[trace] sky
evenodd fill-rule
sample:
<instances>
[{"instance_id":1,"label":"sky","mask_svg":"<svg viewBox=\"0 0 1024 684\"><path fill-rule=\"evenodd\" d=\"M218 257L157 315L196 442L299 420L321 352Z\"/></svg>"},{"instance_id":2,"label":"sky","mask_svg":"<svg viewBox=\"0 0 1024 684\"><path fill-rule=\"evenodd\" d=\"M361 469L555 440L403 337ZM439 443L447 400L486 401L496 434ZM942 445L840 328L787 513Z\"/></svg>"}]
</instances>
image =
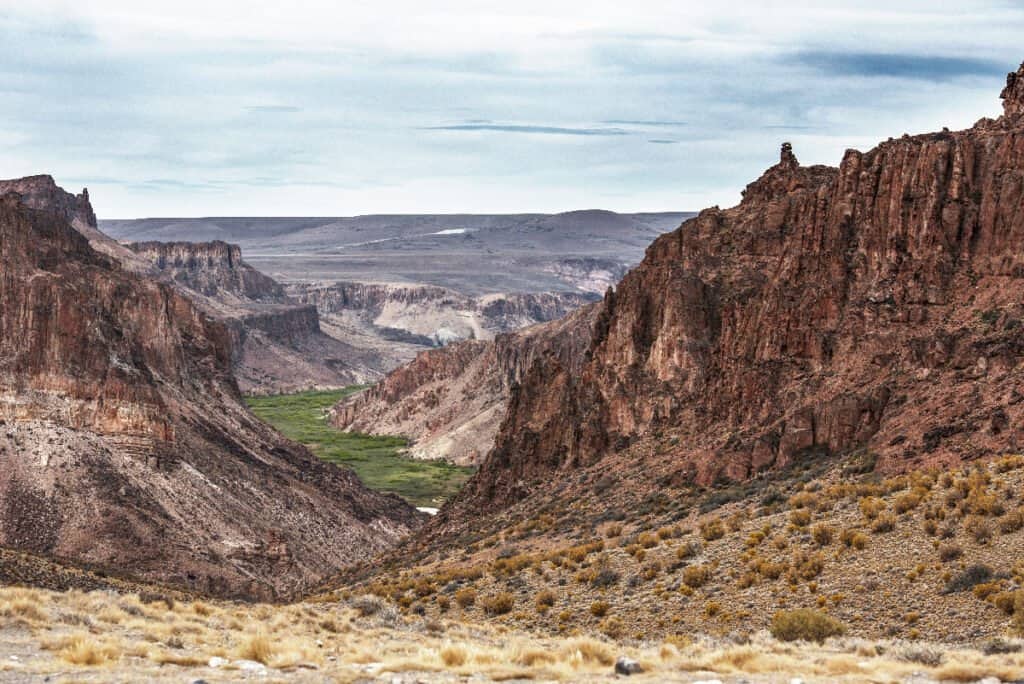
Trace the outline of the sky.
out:
<instances>
[{"instance_id":1,"label":"sky","mask_svg":"<svg viewBox=\"0 0 1024 684\"><path fill-rule=\"evenodd\" d=\"M736 204L744 186L777 161L780 143L790 141L802 163L837 164L846 148L867 149L890 136L970 126L982 116L997 116L1004 77L1024 60L1024 2L871 1L854 3L661 1L311 0L276 2L77 0L73 2L0 0L0 178L48 173L70 191L87 185L100 218L220 216L342 216L372 213L549 212L594 208L622 211L675 211Z\"/></svg>"}]
</instances>

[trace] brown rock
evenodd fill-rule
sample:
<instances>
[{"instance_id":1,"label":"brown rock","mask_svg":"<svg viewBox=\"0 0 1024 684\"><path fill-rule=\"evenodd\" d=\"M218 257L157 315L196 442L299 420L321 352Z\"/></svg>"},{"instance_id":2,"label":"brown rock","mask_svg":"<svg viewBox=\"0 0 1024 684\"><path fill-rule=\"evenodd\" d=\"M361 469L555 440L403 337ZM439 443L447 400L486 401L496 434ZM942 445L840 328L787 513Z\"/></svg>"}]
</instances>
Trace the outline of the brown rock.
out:
<instances>
[{"instance_id":1,"label":"brown rock","mask_svg":"<svg viewBox=\"0 0 1024 684\"><path fill-rule=\"evenodd\" d=\"M633 458L629 445L670 433L680 445L651 460L649 471L671 473L693 469L702 485L802 459L865 449L877 455L878 468L891 472L926 463L947 463L1018 448L1013 435L1024 418L1020 405L1009 400L1021 378L1024 308L1024 117L1024 67L1007 81L1004 118L981 120L972 129L892 139L867 152L847 151L839 167L801 167L787 143L778 163L745 189L741 204L730 209L711 208L652 243L642 264L629 273L601 305L586 363L578 371L551 357L539 358L513 393L495 448L442 522L515 502L583 465Z\"/></svg>"},{"instance_id":2,"label":"brown rock","mask_svg":"<svg viewBox=\"0 0 1024 684\"><path fill-rule=\"evenodd\" d=\"M232 375L231 336L227 328L206 316L175 289L127 271L118 261L96 251L71 222L87 221L92 209L55 188L48 176L0 184L9 189L0 201L0 419L6 423L0 434L0 544L154 581L170 583L220 595L269 598L294 594L349 563L369 558L418 525L421 518L403 501L367 491L351 471L327 465L258 421L245 408Z\"/></svg>"}]
</instances>

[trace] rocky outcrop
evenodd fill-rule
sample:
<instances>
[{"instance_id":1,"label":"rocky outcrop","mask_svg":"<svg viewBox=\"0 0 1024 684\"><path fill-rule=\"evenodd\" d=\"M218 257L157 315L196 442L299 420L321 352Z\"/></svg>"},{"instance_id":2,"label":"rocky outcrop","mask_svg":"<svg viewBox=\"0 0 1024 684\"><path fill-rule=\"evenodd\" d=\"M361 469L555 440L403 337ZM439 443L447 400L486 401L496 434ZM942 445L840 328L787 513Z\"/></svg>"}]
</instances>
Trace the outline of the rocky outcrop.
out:
<instances>
[{"instance_id":1,"label":"rocky outcrop","mask_svg":"<svg viewBox=\"0 0 1024 684\"><path fill-rule=\"evenodd\" d=\"M417 526L420 518L403 500L367 491L351 471L326 464L255 419L244 406L232 374L231 334L225 326L209 318L175 288L134 274L94 248L68 220L68 207L75 207L73 222L82 221L84 200L55 192L48 176L6 183L0 207L0 545L218 595L269 598L291 595L345 565L374 555Z\"/></svg>"},{"instance_id":2,"label":"rocky outcrop","mask_svg":"<svg viewBox=\"0 0 1024 684\"><path fill-rule=\"evenodd\" d=\"M563 292L537 293L499 293L470 297L448 289L434 286L388 283L337 282L329 284L292 284L288 292L300 301L316 305L323 318L335 317L342 325L361 326L387 338L404 337L404 341L422 345L438 346L465 339L488 340L499 334L537 323L558 319L596 298L585 293Z\"/></svg>"},{"instance_id":3,"label":"rocky outcrop","mask_svg":"<svg viewBox=\"0 0 1024 684\"><path fill-rule=\"evenodd\" d=\"M185 242L146 242L126 243L126 247L154 264L155 268L175 282L189 289L210 297L232 295L253 301L283 303L288 301L283 287L274 280L243 262L240 246L219 241L201 243Z\"/></svg>"},{"instance_id":4,"label":"rocky outcrop","mask_svg":"<svg viewBox=\"0 0 1024 684\"><path fill-rule=\"evenodd\" d=\"M596 306L591 304L564 318L504 334L490 341L464 341L439 349L421 352L411 363L394 371L372 388L340 403L334 408L332 420L339 428L361 432L402 436L412 440L410 454L417 458L446 460L462 465L477 465L492 447L511 392L538 359L550 355L568 368L580 369L588 345Z\"/></svg>"},{"instance_id":5,"label":"rocky outcrop","mask_svg":"<svg viewBox=\"0 0 1024 684\"><path fill-rule=\"evenodd\" d=\"M350 345L323 333L316 307L297 303L287 295L283 286L246 263L238 246L219 241L202 243L180 242L142 242L123 245L134 257L148 265L144 272L171 284L192 300L206 313L225 322L232 335L234 373L243 391L252 394L286 393L312 389L329 389L376 380L381 374L374 361Z\"/></svg>"},{"instance_id":6,"label":"rocky outcrop","mask_svg":"<svg viewBox=\"0 0 1024 684\"><path fill-rule=\"evenodd\" d=\"M929 464L957 462L1024 447L1024 407L1019 389L1024 348L1024 138L1024 66L1003 91L1005 116L981 120L972 129L892 139L867 152L848 150L838 168L800 166L790 146L784 145L780 162L747 187L738 207L709 209L653 243L642 261L601 304L587 361L579 372L550 356L538 360L512 395L496 446L448 516L471 515L525 498L576 469L643 457L648 472L706 485L724 478L736 480L807 457L867 450L883 471L897 471Z\"/></svg>"}]
</instances>

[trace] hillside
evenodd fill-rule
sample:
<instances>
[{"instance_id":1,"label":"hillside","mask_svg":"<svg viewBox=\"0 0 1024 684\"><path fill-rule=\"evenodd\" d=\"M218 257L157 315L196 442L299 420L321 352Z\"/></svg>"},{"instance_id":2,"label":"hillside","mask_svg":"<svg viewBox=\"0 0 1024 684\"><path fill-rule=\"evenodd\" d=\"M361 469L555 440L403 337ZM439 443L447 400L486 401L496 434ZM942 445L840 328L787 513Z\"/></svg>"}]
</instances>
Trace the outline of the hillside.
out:
<instances>
[{"instance_id":1,"label":"hillside","mask_svg":"<svg viewBox=\"0 0 1024 684\"><path fill-rule=\"evenodd\" d=\"M94 250L77 226L94 227L87 194L76 198L58 189L47 176L3 184L0 221L0 422L0 545L101 570L219 595L274 597L292 595L348 563L378 554L420 524L421 517L403 501L367 491L351 471L324 464L253 417L244 406L232 372L231 335L226 327L206 316L175 289L122 268L120 262Z\"/></svg>"},{"instance_id":2,"label":"hillside","mask_svg":"<svg viewBox=\"0 0 1024 684\"><path fill-rule=\"evenodd\" d=\"M764 628L776 610L807 607L830 611L859 636L925 638L956 642L1001 636L1018 610L1021 553L1020 458L1021 307L1024 164L1024 65L1004 90L1004 115L967 129L890 140L867 152L847 151L840 167L801 167L789 145L783 145L780 161L747 187L738 207L709 209L653 243L642 262L598 305L590 346L578 368L551 354L539 357L512 390L495 446L460 495L389 561L354 570L332 584L362 586L430 614L432 597L461 587L483 599L501 595L509 610L482 616L519 625L537 621L545 630L601 629L612 635L663 635L678 630L726 631Z\"/></svg>"},{"instance_id":3,"label":"hillside","mask_svg":"<svg viewBox=\"0 0 1024 684\"><path fill-rule=\"evenodd\" d=\"M493 446L512 389L539 358L548 354L557 355L566 365L580 367L589 342L595 308L588 305L563 318L503 334L492 340L459 342L440 349L421 352L414 361L395 370L374 386L337 404L332 410L332 422L342 430L404 437L412 441L409 452L414 458L449 461L461 465L478 465Z\"/></svg>"}]
</instances>

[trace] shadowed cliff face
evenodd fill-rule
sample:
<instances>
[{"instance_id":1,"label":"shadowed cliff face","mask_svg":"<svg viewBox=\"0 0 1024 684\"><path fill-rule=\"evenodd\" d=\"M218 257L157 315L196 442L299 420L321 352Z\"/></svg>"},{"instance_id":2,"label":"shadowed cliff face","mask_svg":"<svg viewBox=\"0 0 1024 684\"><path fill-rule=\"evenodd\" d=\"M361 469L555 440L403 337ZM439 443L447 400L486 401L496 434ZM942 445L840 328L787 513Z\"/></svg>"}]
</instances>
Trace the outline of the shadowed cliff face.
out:
<instances>
[{"instance_id":1,"label":"shadowed cliff face","mask_svg":"<svg viewBox=\"0 0 1024 684\"><path fill-rule=\"evenodd\" d=\"M348 563L371 557L419 524L419 515L401 500L368 492L350 471L325 464L259 422L243 407L231 370L231 335L223 325L210 319L174 289L124 270L118 261L97 252L69 222L68 206L76 207L73 220L80 221L84 202L52 188L52 178L17 181L35 208L27 207L19 192L6 192L0 201L0 545L99 566L111 571L228 596L274 597L290 595Z\"/></svg>"},{"instance_id":2,"label":"shadowed cliff face","mask_svg":"<svg viewBox=\"0 0 1024 684\"><path fill-rule=\"evenodd\" d=\"M600 307L588 361L577 374L550 357L535 364L513 396L496 447L453 510L506 505L558 478L552 473L635 455L629 446L645 439L665 442L651 468L681 480L709 484L720 478L741 479L808 454L842 453L864 448L877 455L879 469L900 470L928 463L951 463L1021 447L1024 412L1019 388L1024 336L1024 94L1024 66L1003 91L1005 117L980 121L971 129L890 140L867 152L847 151L839 168L801 167L787 144L779 162L746 189L741 204L731 209L712 208L653 242L640 266L630 272Z\"/></svg>"}]
</instances>

